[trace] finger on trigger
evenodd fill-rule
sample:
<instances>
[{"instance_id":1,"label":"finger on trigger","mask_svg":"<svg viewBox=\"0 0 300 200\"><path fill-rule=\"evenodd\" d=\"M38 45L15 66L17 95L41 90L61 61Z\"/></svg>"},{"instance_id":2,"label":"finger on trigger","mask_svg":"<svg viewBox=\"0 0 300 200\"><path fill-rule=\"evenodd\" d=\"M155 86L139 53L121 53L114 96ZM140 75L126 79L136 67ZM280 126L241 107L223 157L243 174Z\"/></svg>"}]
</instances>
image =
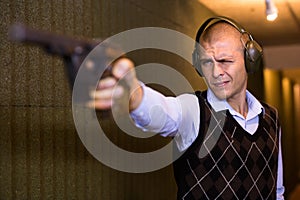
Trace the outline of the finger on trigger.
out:
<instances>
[{"instance_id":1,"label":"finger on trigger","mask_svg":"<svg viewBox=\"0 0 300 200\"><path fill-rule=\"evenodd\" d=\"M113 88L112 87L110 88L98 90L92 91L90 93L91 98L93 98L97 101L108 99L116 98L120 97L123 93L124 88L123 90L122 86L117 86Z\"/></svg>"},{"instance_id":2,"label":"finger on trigger","mask_svg":"<svg viewBox=\"0 0 300 200\"><path fill-rule=\"evenodd\" d=\"M108 77L104 79L101 79L99 82L99 83L97 87L97 89L103 89L107 88L112 87L116 84L116 79L112 77Z\"/></svg>"},{"instance_id":3,"label":"finger on trigger","mask_svg":"<svg viewBox=\"0 0 300 200\"><path fill-rule=\"evenodd\" d=\"M90 108L103 109L107 109L111 108L112 104L112 100L107 100L105 101L99 101L101 102L95 101L91 101L87 102L86 106Z\"/></svg>"}]
</instances>

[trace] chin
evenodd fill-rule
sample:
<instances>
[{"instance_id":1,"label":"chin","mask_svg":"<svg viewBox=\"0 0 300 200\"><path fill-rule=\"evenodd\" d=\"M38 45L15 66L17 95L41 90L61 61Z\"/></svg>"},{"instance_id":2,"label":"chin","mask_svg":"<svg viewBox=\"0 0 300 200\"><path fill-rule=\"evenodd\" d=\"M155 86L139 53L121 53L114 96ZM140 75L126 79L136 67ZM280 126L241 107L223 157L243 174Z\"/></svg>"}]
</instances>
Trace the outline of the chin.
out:
<instances>
[{"instance_id":1,"label":"chin","mask_svg":"<svg viewBox=\"0 0 300 200\"><path fill-rule=\"evenodd\" d=\"M225 95L216 95L216 97L220 100L226 100L227 98L227 96Z\"/></svg>"},{"instance_id":2,"label":"chin","mask_svg":"<svg viewBox=\"0 0 300 200\"><path fill-rule=\"evenodd\" d=\"M228 93L227 92L223 90L219 91L216 91L212 90L212 91L216 97L220 100L226 100L228 97Z\"/></svg>"}]
</instances>

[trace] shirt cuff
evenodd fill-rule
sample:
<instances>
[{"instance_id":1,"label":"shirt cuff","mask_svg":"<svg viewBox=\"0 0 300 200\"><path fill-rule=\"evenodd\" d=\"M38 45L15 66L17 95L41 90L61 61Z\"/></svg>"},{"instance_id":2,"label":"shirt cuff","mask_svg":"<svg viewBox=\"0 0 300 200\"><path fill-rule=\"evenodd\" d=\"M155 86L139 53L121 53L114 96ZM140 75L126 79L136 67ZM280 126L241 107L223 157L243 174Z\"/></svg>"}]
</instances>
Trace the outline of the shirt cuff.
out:
<instances>
[{"instance_id":1,"label":"shirt cuff","mask_svg":"<svg viewBox=\"0 0 300 200\"><path fill-rule=\"evenodd\" d=\"M149 104L147 96L151 95L151 89L147 87L146 87L144 83L141 83L141 84L143 91L143 96L141 104L134 110L130 112L131 117L134 121L136 125L137 126L141 128L142 128L148 125L149 124L151 120L149 115L148 115L146 111L147 107Z\"/></svg>"}]
</instances>

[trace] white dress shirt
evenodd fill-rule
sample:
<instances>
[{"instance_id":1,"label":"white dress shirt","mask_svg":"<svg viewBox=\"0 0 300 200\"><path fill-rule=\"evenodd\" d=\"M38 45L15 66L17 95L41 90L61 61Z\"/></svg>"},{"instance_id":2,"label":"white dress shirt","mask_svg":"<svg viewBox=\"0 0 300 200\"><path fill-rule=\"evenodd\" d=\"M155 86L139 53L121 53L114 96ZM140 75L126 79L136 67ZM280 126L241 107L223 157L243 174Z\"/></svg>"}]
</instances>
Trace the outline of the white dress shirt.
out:
<instances>
[{"instance_id":1,"label":"white dress shirt","mask_svg":"<svg viewBox=\"0 0 300 200\"><path fill-rule=\"evenodd\" d=\"M200 109L198 99L195 94L183 94L176 97L166 97L160 93L144 85L143 86L144 95L142 101L138 108L131 112L131 118L135 121L136 125L145 131L148 131L158 133L163 136L173 136L179 150L182 151L186 150L195 140L199 132L200 122ZM228 104L226 100L219 100L208 88L207 95L207 100L215 111L228 110L241 127L250 134L254 134L258 127L259 121L259 114L265 110L257 99L248 91L246 91L246 95L248 106L248 112L246 118L236 111ZM284 199L283 173L281 143L281 132L279 138L278 172L277 179L277 199Z\"/></svg>"}]
</instances>

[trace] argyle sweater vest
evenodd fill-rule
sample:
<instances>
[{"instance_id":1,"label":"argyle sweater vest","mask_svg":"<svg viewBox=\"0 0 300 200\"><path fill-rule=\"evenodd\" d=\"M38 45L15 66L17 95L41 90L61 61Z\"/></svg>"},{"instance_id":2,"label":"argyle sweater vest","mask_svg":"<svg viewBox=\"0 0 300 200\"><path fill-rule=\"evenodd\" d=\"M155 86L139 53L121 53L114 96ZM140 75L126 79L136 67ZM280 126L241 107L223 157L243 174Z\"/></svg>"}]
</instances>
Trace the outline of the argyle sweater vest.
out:
<instances>
[{"instance_id":1,"label":"argyle sweater vest","mask_svg":"<svg viewBox=\"0 0 300 200\"><path fill-rule=\"evenodd\" d=\"M199 133L195 141L173 165L175 178L178 188L177 199L222 199L227 200L238 199L256 199L276 199L277 166L278 164L278 150L279 124L276 110L263 103L262 104L266 111L259 116L259 127L252 136L243 129L228 111L215 112L211 107L207 101L206 92L196 92L200 106L200 128Z\"/></svg>"}]
</instances>

